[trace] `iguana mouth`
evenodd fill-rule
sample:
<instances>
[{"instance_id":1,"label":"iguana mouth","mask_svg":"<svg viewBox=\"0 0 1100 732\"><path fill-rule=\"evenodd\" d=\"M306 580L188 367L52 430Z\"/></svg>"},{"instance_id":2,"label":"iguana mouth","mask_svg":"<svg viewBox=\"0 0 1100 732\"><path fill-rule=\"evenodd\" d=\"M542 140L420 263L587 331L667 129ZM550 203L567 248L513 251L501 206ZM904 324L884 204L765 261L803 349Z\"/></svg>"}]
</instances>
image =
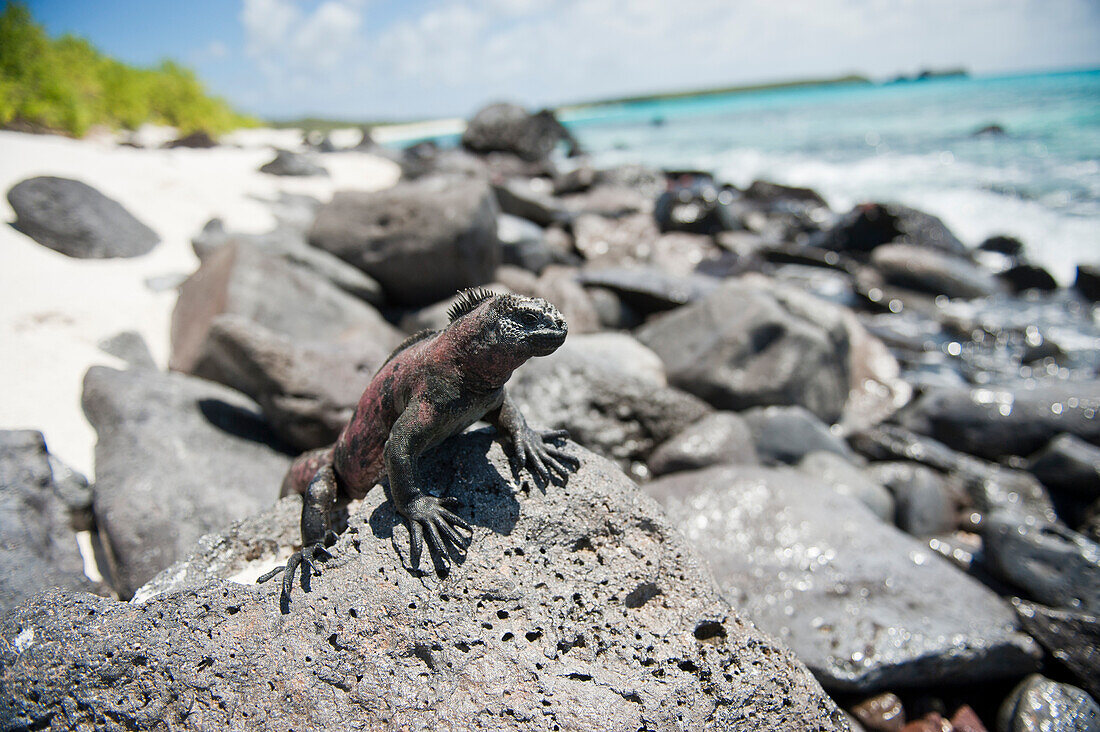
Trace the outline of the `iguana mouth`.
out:
<instances>
[{"instance_id":1,"label":"iguana mouth","mask_svg":"<svg viewBox=\"0 0 1100 732\"><path fill-rule=\"evenodd\" d=\"M529 341L541 355L546 355L554 351L564 343L567 335L567 331L563 329L551 328L546 328L531 333L527 336Z\"/></svg>"}]
</instances>

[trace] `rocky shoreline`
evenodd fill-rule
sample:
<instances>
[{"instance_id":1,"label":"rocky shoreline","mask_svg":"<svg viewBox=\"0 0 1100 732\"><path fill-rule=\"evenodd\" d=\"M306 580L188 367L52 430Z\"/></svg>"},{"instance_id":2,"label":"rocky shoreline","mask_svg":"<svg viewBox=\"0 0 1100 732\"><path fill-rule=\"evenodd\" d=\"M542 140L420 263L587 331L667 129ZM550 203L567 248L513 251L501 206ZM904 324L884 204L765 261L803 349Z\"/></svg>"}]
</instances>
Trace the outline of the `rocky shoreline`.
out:
<instances>
[{"instance_id":1,"label":"rocky shoreline","mask_svg":"<svg viewBox=\"0 0 1100 732\"><path fill-rule=\"evenodd\" d=\"M267 233L241 233L214 219L193 236L199 267L179 287L171 328L170 373L161 371L135 333L104 343L128 368L94 367L83 379L83 410L98 433L93 486L56 461L36 432L0 432L4 546L0 556L0 729L322 728L1027 730L1100 730L1100 654L1100 330L1096 263L1082 263L1074 287L1061 288L1007 235L968 247L934 216L886 201L835 213L815 191L759 181L741 190L700 171L595 170L553 116L495 104L472 118L459 149L420 144L398 153L360 144L399 163L403 180L380 191L337 191L331 200L288 194L270 202L277 225ZM532 424L569 430L581 468L566 485L540 491L512 478L490 432L474 432L441 446L430 459L432 488L459 497L476 532L470 554L444 579L410 570L399 523L380 489L353 507L320 582L282 617L274 587L249 583L288 555L298 540L296 498L274 502L292 456L333 441L374 371L408 332L441 325L455 290L479 285L548 299L564 314L572 331L564 348L517 371L508 387ZM157 248L156 229L92 187L40 177L19 183L9 196L21 232L72 257L135 257ZM305 155L280 150L265 174L317 177L342 151L323 141ZM103 580L94 583L82 567L77 541L92 546Z\"/></svg>"}]
</instances>

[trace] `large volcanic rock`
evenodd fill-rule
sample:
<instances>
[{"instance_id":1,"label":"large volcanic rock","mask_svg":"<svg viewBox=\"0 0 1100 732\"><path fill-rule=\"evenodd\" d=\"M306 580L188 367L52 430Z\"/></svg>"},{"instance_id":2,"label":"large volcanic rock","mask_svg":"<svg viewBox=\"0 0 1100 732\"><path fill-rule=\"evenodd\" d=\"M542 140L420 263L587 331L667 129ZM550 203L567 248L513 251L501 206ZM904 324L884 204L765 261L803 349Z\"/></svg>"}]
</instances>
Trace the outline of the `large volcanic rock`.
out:
<instances>
[{"instance_id":1,"label":"large volcanic rock","mask_svg":"<svg viewBox=\"0 0 1100 732\"><path fill-rule=\"evenodd\" d=\"M941 387L930 389L904 411L900 423L910 429L935 438L958 450L994 460L1011 455L1026 456L1040 449L1061 433L1074 435L1093 444L1100 444L1100 419L1095 418L1100 408L1100 380L1040 382L1032 388L1017 388L993 385L968 388Z\"/></svg>"},{"instance_id":2,"label":"large volcanic rock","mask_svg":"<svg viewBox=\"0 0 1100 732\"><path fill-rule=\"evenodd\" d=\"M137 606L77 595L51 594L0 620L0 662L4 666L0 716L24 725L100 723L123 719L130 729L336 729L363 728L539 730L846 730L843 716L794 656L735 615L692 550L656 507L611 463L572 447L583 463L566 485L524 492L510 479L507 458L484 432L450 440L421 463L428 486L462 501L460 513L476 527L470 551L443 580L406 569L407 533L380 489L353 506L349 525L308 594L296 588L287 615L281 615L277 585L240 585L223 579L235 573L251 579L263 569L247 560L289 550L298 537L299 498L290 498L226 534L203 541L197 555L158 578L157 589L171 590Z\"/></svg>"},{"instance_id":3,"label":"large volcanic rock","mask_svg":"<svg viewBox=\"0 0 1100 732\"><path fill-rule=\"evenodd\" d=\"M159 242L159 235L138 220L117 202L84 183L74 180L49 176L28 179L19 183L8 192L8 200L16 214L15 228L43 245L66 255L78 258L136 257L147 253Z\"/></svg>"},{"instance_id":4,"label":"large volcanic rock","mask_svg":"<svg viewBox=\"0 0 1100 732\"><path fill-rule=\"evenodd\" d=\"M532 115L520 106L506 103L496 103L481 109L469 122L462 136L462 145L468 150L479 153L498 152L512 153L527 161L540 161L546 159L559 141L572 139L569 133L550 111L543 111Z\"/></svg>"},{"instance_id":5,"label":"large volcanic rock","mask_svg":"<svg viewBox=\"0 0 1100 732\"><path fill-rule=\"evenodd\" d=\"M826 248L850 252L868 252L881 245L889 243L909 244L959 255L966 255L968 250L937 217L895 203L867 203L855 207L829 230L814 240L815 244Z\"/></svg>"},{"instance_id":6,"label":"large volcanic rock","mask_svg":"<svg viewBox=\"0 0 1100 732\"><path fill-rule=\"evenodd\" d=\"M829 690L866 692L897 687L960 683L1018 675L1036 667L1039 653L1034 641L1019 630L1015 614L999 597L961 572L919 542L878 519L855 498L841 494L797 471L744 466L714 468L665 476L644 487L659 500L694 545L703 549L725 596L756 623L788 644Z\"/></svg>"},{"instance_id":7,"label":"large volcanic rock","mask_svg":"<svg viewBox=\"0 0 1100 732\"><path fill-rule=\"evenodd\" d=\"M501 245L496 232L498 209L492 192L485 180L473 178L436 177L404 183L376 192L345 191L336 193L332 201L321 209L309 235L310 243L337 256L364 271L381 284L391 302L410 305L425 305L438 301L460 289L489 282L495 269L501 262Z\"/></svg>"},{"instance_id":8,"label":"large volcanic rock","mask_svg":"<svg viewBox=\"0 0 1100 732\"><path fill-rule=\"evenodd\" d=\"M201 267L182 286L172 319L172 341L171 368L190 373L202 371L206 377L233 385L232 379L223 377L215 368L217 343L211 341L211 331L217 318L235 316L292 339L299 345L343 346L366 361L380 363L402 339L401 333L387 323L373 307L348 293L314 272L294 265L248 242L238 241L216 249L204 259Z\"/></svg>"},{"instance_id":9,"label":"large volcanic rock","mask_svg":"<svg viewBox=\"0 0 1100 732\"><path fill-rule=\"evenodd\" d=\"M727 282L705 298L655 318L637 331L640 340L655 351L667 366L670 383L693 393L719 408L738 410L760 405L801 405L829 423L841 416L849 391L849 336L841 310L816 298L754 278Z\"/></svg>"},{"instance_id":10,"label":"large volcanic rock","mask_svg":"<svg viewBox=\"0 0 1100 732\"><path fill-rule=\"evenodd\" d=\"M665 385L663 374L655 374L651 368L640 368L653 354L628 336L613 334L595 334L583 337L572 336L561 349L545 358L532 359L518 370L507 387L531 423L546 427L567 429L575 440L602 455L618 460L625 467L634 461L645 461L656 446L712 411L703 401L682 390ZM621 357L601 356L598 344L610 341L622 353Z\"/></svg>"},{"instance_id":11,"label":"large volcanic rock","mask_svg":"<svg viewBox=\"0 0 1100 732\"><path fill-rule=\"evenodd\" d=\"M83 411L97 431L94 507L99 528L113 549L116 588L125 598L152 576L183 556L200 536L267 506L277 495L290 460L263 442L272 438L254 403L239 393L213 383L179 374L142 370L119 371L97 365L84 376Z\"/></svg>"},{"instance_id":12,"label":"large volcanic rock","mask_svg":"<svg viewBox=\"0 0 1100 732\"><path fill-rule=\"evenodd\" d=\"M31 430L2 430L0 434L0 574L0 614L45 588L57 587L79 591L93 591L96 586L85 576L68 503L63 496L66 486L60 484L65 475L56 476L42 434ZM85 483L74 491L91 495Z\"/></svg>"}]
</instances>

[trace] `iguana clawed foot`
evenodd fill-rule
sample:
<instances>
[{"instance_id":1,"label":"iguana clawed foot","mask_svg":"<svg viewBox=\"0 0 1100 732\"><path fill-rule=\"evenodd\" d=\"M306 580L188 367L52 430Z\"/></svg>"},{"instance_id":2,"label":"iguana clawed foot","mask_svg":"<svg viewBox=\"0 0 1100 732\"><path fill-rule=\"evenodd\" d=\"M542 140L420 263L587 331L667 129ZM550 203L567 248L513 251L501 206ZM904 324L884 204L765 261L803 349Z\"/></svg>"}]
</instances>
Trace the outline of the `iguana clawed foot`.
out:
<instances>
[{"instance_id":1,"label":"iguana clawed foot","mask_svg":"<svg viewBox=\"0 0 1100 732\"><path fill-rule=\"evenodd\" d=\"M429 495L422 495L413 499L405 509L404 514L410 537L410 560L413 567L419 567L426 539L431 556L438 567L445 571L450 563L448 547L463 554L470 544L473 530L469 523L451 511L460 505L458 500L452 497L439 498ZM465 537L457 531L456 526L471 534Z\"/></svg>"},{"instance_id":2,"label":"iguana clawed foot","mask_svg":"<svg viewBox=\"0 0 1100 732\"><path fill-rule=\"evenodd\" d=\"M331 554L327 550L338 538L337 533L329 530L322 541L304 546L298 551L292 554L285 566L276 568L266 573L257 579L257 583L263 583L273 578L281 572L285 572L283 578L281 600L284 607L288 605L293 585L293 579L295 571L300 566L300 581L303 591L310 592L310 577L315 574L320 575L320 570L316 562L331 558Z\"/></svg>"},{"instance_id":3,"label":"iguana clawed foot","mask_svg":"<svg viewBox=\"0 0 1100 732\"><path fill-rule=\"evenodd\" d=\"M544 487L555 479L565 482L571 469L576 470L579 466L579 460L551 442L568 438L568 430L546 430L539 432L526 427L515 436L509 458L514 475L518 478L521 471L525 469L540 481L540 485Z\"/></svg>"}]
</instances>

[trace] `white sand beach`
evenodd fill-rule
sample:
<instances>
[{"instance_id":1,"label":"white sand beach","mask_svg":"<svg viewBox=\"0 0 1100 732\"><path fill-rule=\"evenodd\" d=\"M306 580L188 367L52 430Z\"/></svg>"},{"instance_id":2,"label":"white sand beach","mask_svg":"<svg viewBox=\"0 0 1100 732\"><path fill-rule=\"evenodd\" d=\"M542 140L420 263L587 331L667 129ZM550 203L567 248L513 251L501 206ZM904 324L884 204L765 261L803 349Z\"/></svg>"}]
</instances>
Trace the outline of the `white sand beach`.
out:
<instances>
[{"instance_id":1,"label":"white sand beach","mask_svg":"<svg viewBox=\"0 0 1100 732\"><path fill-rule=\"evenodd\" d=\"M145 283L149 279L166 281L190 274L199 266L189 241L211 217L222 217L228 229L253 232L265 231L275 223L266 203L282 192L305 193L327 201L336 189L374 190L394 184L400 173L395 163L363 153L349 152L319 156L331 177L290 178L259 173L258 168L273 157L273 146L290 147L302 136L294 130L247 130L222 140L230 144L212 149L138 149L119 146L111 139L80 140L0 131L0 189L5 193L23 179L46 174L80 180L119 202L160 236L161 242L150 254L132 259L85 260L71 258L48 249L7 225L16 218L5 196L0 204L0 337L0 383L5 385L0 404L0 429L32 428L44 432L50 451L90 478L94 476L93 453L96 436L80 407L83 374L92 364L120 365L119 361L96 347L101 340L130 329L143 335L160 367L167 366L170 316L177 296L173 286L156 292Z\"/></svg>"}]
</instances>

